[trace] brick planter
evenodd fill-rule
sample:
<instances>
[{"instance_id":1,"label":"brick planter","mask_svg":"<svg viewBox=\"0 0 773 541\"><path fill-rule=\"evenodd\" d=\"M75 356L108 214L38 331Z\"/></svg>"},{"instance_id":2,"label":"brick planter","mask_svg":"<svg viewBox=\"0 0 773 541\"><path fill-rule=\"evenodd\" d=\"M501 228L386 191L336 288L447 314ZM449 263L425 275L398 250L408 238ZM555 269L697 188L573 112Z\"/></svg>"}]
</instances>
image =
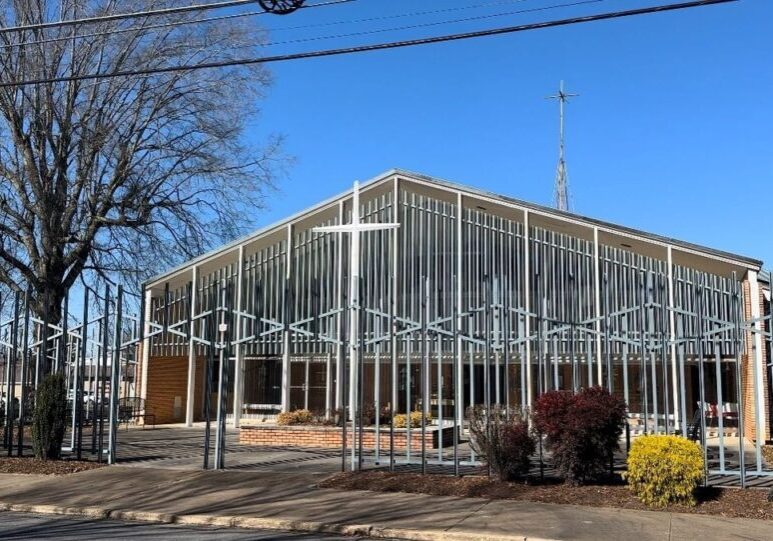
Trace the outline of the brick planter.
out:
<instances>
[{"instance_id":1,"label":"brick planter","mask_svg":"<svg viewBox=\"0 0 773 541\"><path fill-rule=\"evenodd\" d=\"M251 445L270 446L292 446L326 448L340 448L342 444L341 428L333 426L299 425L292 426L263 425L259 426L242 426L239 430L239 443ZM426 429L426 448L431 449L438 448L439 438L442 437L443 446L452 446L455 427L445 427L441 430L433 426ZM407 449L408 434L406 429L394 429L394 449ZM363 435L363 447L371 449L375 448L376 442L376 432L374 427L365 427ZM410 441L412 449L420 449L422 444L421 429L417 428L410 430ZM390 444L390 437L389 426L381 427L380 436L380 449L388 449ZM352 434L350 429L346 437L351 438Z\"/></svg>"}]
</instances>

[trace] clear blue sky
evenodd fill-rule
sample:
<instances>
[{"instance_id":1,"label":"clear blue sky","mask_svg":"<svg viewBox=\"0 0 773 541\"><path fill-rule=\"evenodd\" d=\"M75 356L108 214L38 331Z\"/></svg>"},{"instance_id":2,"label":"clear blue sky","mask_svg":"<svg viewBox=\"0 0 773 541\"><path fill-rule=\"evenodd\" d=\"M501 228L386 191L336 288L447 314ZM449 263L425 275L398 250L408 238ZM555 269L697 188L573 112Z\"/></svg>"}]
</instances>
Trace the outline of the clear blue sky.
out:
<instances>
[{"instance_id":1,"label":"clear blue sky","mask_svg":"<svg viewBox=\"0 0 773 541\"><path fill-rule=\"evenodd\" d=\"M738 3L413 48L271 65L275 80L252 133L256 138L275 131L287 136L286 151L298 159L269 201L270 208L256 215L256 226L268 224L348 188L354 179L366 180L394 166L425 173L543 204L551 204L557 152L557 103L543 99L564 79L569 90L580 94L567 111L567 156L573 210L581 214L773 262L773 182L773 106L773 44L770 33L773 5L770 0L743 0ZM677 0L608 0L595 5L508 16L452 25L272 48L272 53L321 48L516 24L586 13L631 8ZM261 23L273 28L487 3L483 0L382 1L360 0L347 5L307 10L285 17L262 17ZM526 0L433 15L347 25L272 32L273 41L505 12L562 3L557 1Z\"/></svg>"}]
</instances>

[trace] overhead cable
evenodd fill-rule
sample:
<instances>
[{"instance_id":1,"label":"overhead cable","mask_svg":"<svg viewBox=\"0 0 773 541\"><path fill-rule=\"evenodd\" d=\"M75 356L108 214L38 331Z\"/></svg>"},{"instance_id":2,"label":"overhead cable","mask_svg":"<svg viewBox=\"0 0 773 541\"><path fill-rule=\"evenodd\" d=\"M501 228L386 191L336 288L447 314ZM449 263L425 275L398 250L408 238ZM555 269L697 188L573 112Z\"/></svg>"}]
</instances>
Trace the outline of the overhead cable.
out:
<instances>
[{"instance_id":1,"label":"overhead cable","mask_svg":"<svg viewBox=\"0 0 773 541\"><path fill-rule=\"evenodd\" d=\"M118 28L97 32L56 37L38 40L4 44L0 44L0 49L5 49L59 42L77 40L94 37L99 37L127 33L148 31L201 23L207 23L254 16L268 15L270 13L263 10L257 11L243 12L205 18L179 20L162 23L129 27L125 28ZM350 3L358 0L331 0L329 1L303 5L302 9L307 9L331 6L339 4ZM3 28L0 28L0 33L2 33Z\"/></svg>"},{"instance_id":2,"label":"overhead cable","mask_svg":"<svg viewBox=\"0 0 773 541\"><path fill-rule=\"evenodd\" d=\"M119 20L157 16L222 9L226 8L258 3L258 0L225 0L219 2L200 4L126 13L120 13L66 20L48 22L0 28L0 34L15 32L20 32L78 25L99 23Z\"/></svg>"},{"instance_id":3,"label":"overhead cable","mask_svg":"<svg viewBox=\"0 0 773 541\"><path fill-rule=\"evenodd\" d=\"M606 20L700 7L738 2L740 0L696 0L687 2L660 5L622 11L618 11L505 27L376 44L313 51L253 58L226 60L195 64L109 72L24 80L16 82L1 82L0 88L85 80L96 80L112 78L198 70L247 65L254 65L351 54L463 40L481 37L500 35Z\"/></svg>"}]
</instances>

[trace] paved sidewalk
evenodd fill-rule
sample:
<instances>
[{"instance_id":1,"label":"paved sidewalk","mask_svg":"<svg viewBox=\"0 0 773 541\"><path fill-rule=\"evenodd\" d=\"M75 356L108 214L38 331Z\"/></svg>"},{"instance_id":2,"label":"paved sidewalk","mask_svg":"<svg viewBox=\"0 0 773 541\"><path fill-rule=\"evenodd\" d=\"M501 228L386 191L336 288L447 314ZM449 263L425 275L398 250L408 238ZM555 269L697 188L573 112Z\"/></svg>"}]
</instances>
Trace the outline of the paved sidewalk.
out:
<instances>
[{"instance_id":1,"label":"paved sidewalk","mask_svg":"<svg viewBox=\"0 0 773 541\"><path fill-rule=\"evenodd\" d=\"M0 509L84 515L93 517L313 531L411 539L478 539L482 540L545 539L575 540L634 539L638 541L680 539L773 539L773 522L639 511L392 493L349 492L314 488L326 474L234 471L188 471L114 466L64 477L20 476L0 475Z\"/></svg>"}]
</instances>

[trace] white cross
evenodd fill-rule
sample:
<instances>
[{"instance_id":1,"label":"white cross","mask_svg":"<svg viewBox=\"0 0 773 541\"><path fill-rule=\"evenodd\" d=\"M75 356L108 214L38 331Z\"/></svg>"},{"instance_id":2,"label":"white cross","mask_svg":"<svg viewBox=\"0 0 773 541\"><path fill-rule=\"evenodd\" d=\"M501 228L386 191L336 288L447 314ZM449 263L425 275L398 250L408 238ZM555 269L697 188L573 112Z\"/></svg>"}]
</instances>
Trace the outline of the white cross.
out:
<instances>
[{"instance_id":1,"label":"white cross","mask_svg":"<svg viewBox=\"0 0 773 541\"><path fill-rule=\"evenodd\" d=\"M349 308L350 312L349 337L350 377L349 401L350 407L354 407L357 396L355 391L358 387L356 365L355 361L359 342L359 307L360 251L361 233L372 231L395 229L399 227L400 223L362 223L360 215L360 184L356 180L353 187L352 204L352 220L350 224L314 227L312 231L320 233L331 233L340 234L351 233L350 240L350 283ZM354 454L352 454L352 466L354 470ZM398 204L395 200L394 205Z\"/></svg>"}]
</instances>

